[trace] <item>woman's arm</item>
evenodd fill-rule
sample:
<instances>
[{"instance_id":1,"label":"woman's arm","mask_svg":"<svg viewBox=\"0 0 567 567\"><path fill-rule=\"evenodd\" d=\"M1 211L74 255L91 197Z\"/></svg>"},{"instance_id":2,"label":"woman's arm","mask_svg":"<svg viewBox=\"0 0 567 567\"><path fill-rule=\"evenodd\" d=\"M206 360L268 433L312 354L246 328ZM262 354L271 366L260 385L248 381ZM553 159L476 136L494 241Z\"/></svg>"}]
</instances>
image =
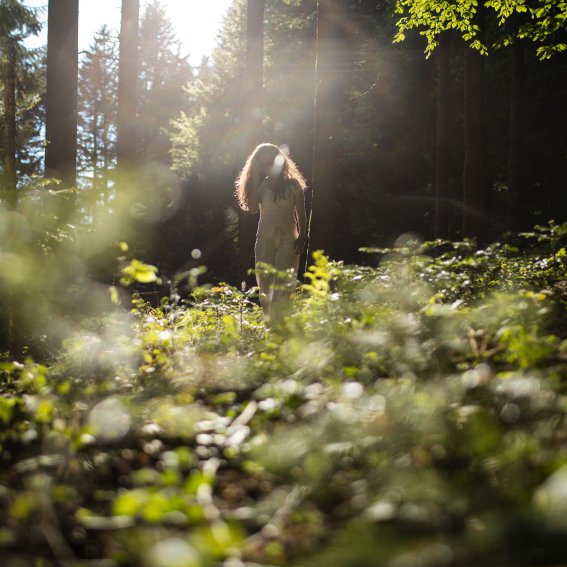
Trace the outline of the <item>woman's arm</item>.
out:
<instances>
[{"instance_id":1,"label":"woman's arm","mask_svg":"<svg viewBox=\"0 0 567 567\"><path fill-rule=\"evenodd\" d=\"M306 216L304 196L304 191L300 188L294 192L294 204L298 227L298 237L295 242L294 246L294 250L296 254L300 255L304 253L306 244Z\"/></svg>"}]
</instances>

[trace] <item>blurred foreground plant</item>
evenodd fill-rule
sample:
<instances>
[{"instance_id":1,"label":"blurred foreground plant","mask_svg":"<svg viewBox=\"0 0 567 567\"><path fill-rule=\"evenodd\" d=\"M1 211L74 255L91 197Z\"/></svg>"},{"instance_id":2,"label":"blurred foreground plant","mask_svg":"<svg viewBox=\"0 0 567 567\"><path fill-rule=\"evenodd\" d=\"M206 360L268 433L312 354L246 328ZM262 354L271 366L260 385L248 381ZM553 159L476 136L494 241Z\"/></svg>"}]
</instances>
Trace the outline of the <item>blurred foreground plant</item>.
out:
<instances>
[{"instance_id":1,"label":"blurred foreground plant","mask_svg":"<svg viewBox=\"0 0 567 567\"><path fill-rule=\"evenodd\" d=\"M106 560L111 565L219 565L316 565L425 564L435 566L485 564L490 566L558 564L565 555L564 490L567 338L564 241L520 235L518 244L498 242L483 250L467 243L431 242L377 252L375 266L346 266L316 254L307 284L296 292L293 311L277 329L265 329L254 290L239 290L227 284L194 286L184 298L175 292L153 305L117 286L114 308L84 320L48 363L6 362L1 366L0 505L0 552L13 560L26 544L34 557L59 560ZM123 258L125 284L160 277L152 267Z\"/></svg>"}]
</instances>

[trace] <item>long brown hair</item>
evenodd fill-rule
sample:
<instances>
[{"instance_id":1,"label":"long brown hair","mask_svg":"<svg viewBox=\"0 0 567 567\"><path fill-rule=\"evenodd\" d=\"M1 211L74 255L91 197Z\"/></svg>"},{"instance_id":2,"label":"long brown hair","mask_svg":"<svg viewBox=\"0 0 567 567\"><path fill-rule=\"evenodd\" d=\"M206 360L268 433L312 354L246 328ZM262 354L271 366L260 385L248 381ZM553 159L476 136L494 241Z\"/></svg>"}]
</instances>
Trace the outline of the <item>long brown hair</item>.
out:
<instances>
[{"instance_id":1,"label":"long brown hair","mask_svg":"<svg viewBox=\"0 0 567 567\"><path fill-rule=\"evenodd\" d=\"M268 156L273 162L272 169L270 176L275 178L275 182L272 189L276 200L284 197L289 189L290 181L297 181L303 191L306 186L306 181L296 165L286 152L275 145L270 143L262 143L256 147L247 159L235 182L236 189L235 193L239 206L245 211L249 210L249 206L248 202L251 189L254 182L253 175L253 171L259 159L264 156Z\"/></svg>"}]
</instances>

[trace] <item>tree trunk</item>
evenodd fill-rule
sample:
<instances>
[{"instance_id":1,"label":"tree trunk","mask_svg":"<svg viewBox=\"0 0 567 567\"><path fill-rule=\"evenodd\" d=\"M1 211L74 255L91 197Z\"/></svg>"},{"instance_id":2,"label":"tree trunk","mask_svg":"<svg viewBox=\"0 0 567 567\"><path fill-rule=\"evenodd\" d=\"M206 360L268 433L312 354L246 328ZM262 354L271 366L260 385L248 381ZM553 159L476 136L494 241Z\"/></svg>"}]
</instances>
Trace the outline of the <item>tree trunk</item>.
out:
<instances>
[{"instance_id":1,"label":"tree trunk","mask_svg":"<svg viewBox=\"0 0 567 567\"><path fill-rule=\"evenodd\" d=\"M16 210L18 198L17 189L16 158L16 72L15 67L16 63L15 58L14 48L8 39L5 61L3 67L3 96L4 118L4 160L5 174L4 197L8 210Z\"/></svg>"},{"instance_id":2,"label":"tree trunk","mask_svg":"<svg viewBox=\"0 0 567 567\"><path fill-rule=\"evenodd\" d=\"M317 4L316 75L316 85L315 92L312 191L311 211L309 225L309 252L321 249L332 257L335 251L337 156L335 137L337 132L336 117L337 92L341 46L339 31L340 20L337 0L319 0Z\"/></svg>"},{"instance_id":3,"label":"tree trunk","mask_svg":"<svg viewBox=\"0 0 567 567\"><path fill-rule=\"evenodd\" d=\"M450 175L450 113L449 108L450 86L450 45L448 36L443 35L440 39L437 55L437 115L436 124L437 128L436 137L436 173L435 196L435 237L445 239L449 237L450 193L449 179Z\"/></svg>"},{"instance_id":4,"label":"tree trunk","mask_svg":"<svg viewBox=\"0 0 567 567\"><path fill-rule=\"evenodd\" d=\"M16 160L16 76L14 47L8 39L6 47L6 56L2 71L3 89L4 133L4 164L5 168L4 189L4 198L8 210L16 210L18 198L17 189ZM14 308L12 302L12 290L10 286L3 292L6 293L6 327L8 352L13 355L20 352L17 344L14 319Z\"/></svg>"},{"instance_id":5,"label":"tree trunk","mask_svg":"<svg viewBox=\"0 0 567 567\"><path fill-rule=\"evenodd\" d=\"M264 141L262 137L263 103L263 75L264 43L263 39L264 25L265 0L248 0L247 9L246 50L246 63L244 85L244 109L242 118L245 131L244 148L247 156L255 146ZM254 267L254 245L257 220L257 216L241 210L239 229L239 255L240 263L239 281L253 284L253 278L248 275L248 270Z\"/></svg>"},{"instance_id":6,"label":"tree trunk","mask_svg":"<svg viewBox=\"0 0 567 567\"><path fill-rule=\"evenodd\" d=\"M138 70L139 64L138 60L139 26L139 0L122 0L120 40L119 45L119 72L118 95L117 136L117 157L118 167L123 170L127 170L136 164L137 144L137 112L138 90Z\"/></svg>"},{"instance_id":7,"label":"tree trunk","mask_svg":"<svg viewBox=\"0 0 567 567\"><path fill-rule=\"evenodd\" d=\"M65 187L74 187L76 183L77 149L77 95L78 73L78 0L49 0L48 13L47 81L46 108L46 136L47 142L45 162L46 176L60 179ZM67 213L74 209L74 199L68 198L66 205Z\"/></svg>"},{"instance_id":8,"label":"tree trunk","mask_svg":"<svg viewBox=\"0 0 567 567\"><path fill-rule=\"evenodd\" d=\"M484 65L483 56L475 50L465 46L464 126L465 150L463 185L463 202L462 233L463 237L476 237L480 243L486 241L488 224L487 197L484 164L484 130L483 126L484 114Z\"/></svg>"},{"instance_id":9,"label":"tree trunk","mask_svg":"<svg viewBox=\"0 0 567 567\"><path fill-rule=\"evenodd\" d=\"M524 94L525 81L524 58L524 48L522 40L517 40L512 44L511 58L510 113L509 156L509 187L508 224L510 230L521 230L524 226L524 203L525 199L524 190L524 107L525 103Z\"/></svg>"}]
</instances>

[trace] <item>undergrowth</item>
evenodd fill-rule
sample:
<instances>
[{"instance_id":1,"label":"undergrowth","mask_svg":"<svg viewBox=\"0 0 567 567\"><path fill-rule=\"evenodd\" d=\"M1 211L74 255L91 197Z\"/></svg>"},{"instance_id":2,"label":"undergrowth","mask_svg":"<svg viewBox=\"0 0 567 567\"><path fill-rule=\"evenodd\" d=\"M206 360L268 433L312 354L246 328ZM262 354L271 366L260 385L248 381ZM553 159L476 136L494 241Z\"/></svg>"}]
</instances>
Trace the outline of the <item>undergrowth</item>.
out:
<instances>
[{"instance_id":1,"label":"undergrowth","mask_svg":"<svg viewBox=\"0 0 567 567\"><path fill-rule=\"evenodd\" d=\"M295 294L293 313L278 327L266 329L253 290L241 291L226 284L197 287L185 299L173 294L153 307L135 295L128 299L114 287L109 295L116 306L102 316L84 320L80 330L66 339L60 352L46 363L27 358L1 363L0 429L0 554L4 565L136 565L180 567L223 565L370 566L563 565L567 557L567 395L566 256L567 225L550 224L479 249L471 242L411 242L397 249L368 249L370 266L348 266L316 253L304 283ZM158 276L140 263L123 266L124 286Z\"/></svg>"}]
</instances>

